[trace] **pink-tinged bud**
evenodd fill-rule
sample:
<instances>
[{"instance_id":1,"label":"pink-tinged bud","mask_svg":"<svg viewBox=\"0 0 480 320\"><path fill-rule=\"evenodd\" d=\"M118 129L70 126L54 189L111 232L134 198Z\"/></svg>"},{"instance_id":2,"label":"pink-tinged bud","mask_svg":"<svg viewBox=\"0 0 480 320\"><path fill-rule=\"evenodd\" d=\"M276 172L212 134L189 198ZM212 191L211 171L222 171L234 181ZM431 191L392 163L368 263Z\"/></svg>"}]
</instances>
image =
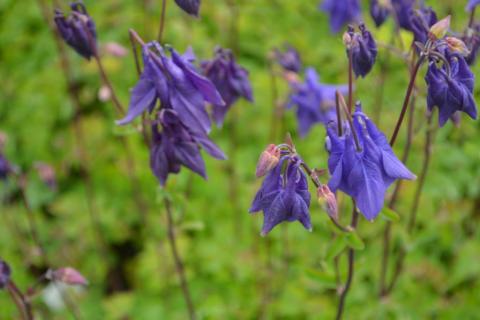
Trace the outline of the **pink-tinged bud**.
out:
<instances>
[{"instance_id":1,"label":"pink-tinged bud","mask_svg":"<svg viewBox=\"0 0 480 320\"><path fill-rule=\"evenodd\" d=\"M257 164L256 171L256 177L262 177L275 167L278 163L280 159L280 150L275 144L270 144L261 154Z\"/></svg>"},{"instance_id":2,"label":"pink-tinged bud","mask_svg":"<svg viewBox=\"0 0 480 320\"><path fill-rule=\"evenodd\" d=\"M465 43L461 40L457 38L453 37L446 37L445 40L449 48L449 49L462 55L463 56L467 56L471 53L470 52Z\"/></svg>"},{"instance_id":3,"label":"pink-tinged bud","mask_svg":"<svg viewBox=\"0 0 480 320\"><path fill-rule=\"evenodd\" d=\"M350 34L348 32L344 32L343 36L342 37L343 42L346 47L348 48L350 47L352 42L352 38Z\"/></svg>"},{"instance_id":4,"label":"pink-tinged bud","mask_svg":"<svg viewBox=\"0 0 480 320\"><path fill-rule=\"evenodd\" d=\"M286 71L285 73L284 71L284 76L285 80L291 84L299 83L300 81L298 74L294 72L290 71Z\"/></svg>"},{"instance_id":5,"label":"pink-tinged bud","mask_svg":"<svg viewBox=\"0 0 480 320\"><path fill-rule=\"evenodd\" d=\"M317 190L317 198L320 205L324 206L325 209L328 215L335 220L338 220L338 208L336 198L334 193L332 193L328 186L329 185L321 185Z\"/></svg>"},{"instance_id":6,"label":"pink-tinged bud","mask_svg":"<svg viewBox=\"0 0 480 320\"><path fill-rule=\"evenodd\" d=\"M57 184L56 175L54 169L49 165L45 163L39 162L35 164L35 168L39 174L40 178L50 189L55 190L57 189Z\"/></svg>"},{"instance_id":7,"label":"pink-tinged bud","mask_svg":"<svg viewBox=\"0 0 480 320\"><path fill-rule=\"evenodd\" d=\"M66 268L60 268L56 270L49 270L46 275L46 278L52 281L56 281L61 282L68 285L79 285L84 286L88 285L88 281L76 270L67 266Z\"/></svg>"},{"instance_id":8,"label":"pink-tinged bud","mask_svg":"<svg viewBox=\"0 0 480 320\"><path fill-rule=\"evenodd\" d=\"M102 85L98 92L98 97L100 101L105 102L109 101L111 99L112 95L110 88L108 86Z\"/></svg>"},{"instance_id":9,"label":"pink-tinged bud","mask_svg":"<svg viewBox=\"0 0 480 320\"><path fill-rule=\"evenodd\" d=\"M104 49L107 54L117 57L123 57L127 55L128 54L128 50L126 48L119 44L115 42L107 42L109 43L105 44Z\"/></svg>"},{"instance_id":10,"label":"pink-tinged bud","mask_svg":"<svg viewBox=\"0 0 480 320\"><path fill-rule=\"evenodd\" d=\"M430 37L434 39L434 40L443 38L446 34L450 27L450 23L451 17L450 15L445 18L441 20L440 20L436 23L430 28Z\"/></svg>"}]
</instances>

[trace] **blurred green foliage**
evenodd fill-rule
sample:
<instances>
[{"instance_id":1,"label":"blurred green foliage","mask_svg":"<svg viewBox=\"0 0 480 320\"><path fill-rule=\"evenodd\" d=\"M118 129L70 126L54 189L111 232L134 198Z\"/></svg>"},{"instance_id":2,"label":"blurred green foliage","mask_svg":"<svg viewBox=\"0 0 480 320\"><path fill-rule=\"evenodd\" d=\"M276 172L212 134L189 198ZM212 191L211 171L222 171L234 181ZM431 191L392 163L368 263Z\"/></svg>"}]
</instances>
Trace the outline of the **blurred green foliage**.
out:
<instances>
[{"instance_id":1,"label":"blurred green foliage","mask_svg":"<svg viewBox=\"0 0 480 320\"><path fill-rule=\"evenodd\" d=\"M0 130L9 135L5 153L12 162L30 173L27 195L35 214L40 238L53 267L73 266L89 279L90 285L84 292L70 292L83 319L185 319L187 315L166 237L164 209L161 199L167 193L174 201L178 243L200 319L332 319L335 313L337 301L334 257L352 240L333 236L333 229L326 215L314 200L311 211L315 231L307 233L298 222L278 227L265 238L259 237L262 215L250 216L248 210L252 197L261 183L253 178L257 157L269 141L273 104L267 57L270 50L287 42L299 49L305 64L317 68L324 82L345 84L347 64L340 35L329 34L326 16L317 10L317 0L238 0L238 35L239 61L250 71L255 97L254 105L241 101L228 116L225 128L213 130L213 138L231 157L224 162L207 159L209 179L205 181L185 170L170 178L168 189L162 192L149 169L147 152L136 130L116 128L113 105L99 101L98 94L101 83L95 63L87 62L68 50L81 103L80 117L87 160L84 164L93 182L93 198L106 248L97 240L88 211L84 179L73 128L74 109L68 96L54 40L35 1L0 0ZM459 129L450 124L436 132L433 157L418 215L418 227L411 238L403 233L413 196L416 182L404 182L397 211L401 219L394 223L394 247L406 244L408 251L404 273L392 295L384 299L378 298L382 230L387 220L379 218L373 224L361 219L358 230L365 247L357 253L356 272L346 308L346 319L478 319L479 315L480 189L480 125L464 118ZM188 17L170 0L167 6L165 41L181 51L191 45L200 59L210 57L216 45L230 46L231 13L225 1L204 0L199 20ZM26 212L11 181L1 186L0 256L11 264L15 281L23 290L32 285L42 270L40 258L30 238ZM116 42L129 47L128 28L134 28L145 40L157 37L161 0L130 1L126 0L86 1L89 12L96 21L100 44ZM367 113L373 113L378 103L381 64L386 68L383 109L379 127L390 135L401 105L408 80L408 68L402 60L381 47L378 62L369 77L356 81L356 98L361 100ZM308 164L325 169L324 129L318 125L303 141L297 137L293 112L286 111L286 130L292 132L297 148ZM133 58L131 53L122 59L104 55L105 64L121 102L127 103L130 89L137 80ZM424 139L425 87L420 75L414 144L408 166L415 172L420 171ZM462 30L467 20L463 1L426 1L442 16L452 12L453 30ZM40 182L32 167L39 161L51 164L57 172L59 191L51 192ZM41 294L32 300L39 319L67 319L71 317L66 309L52 310L44 303L45 295ZM135 172L140 184L133 186L128 176L125 150L119 136L125 137L135 158ZM6 292L0 292L0 319L13 319L17 313ZM393 25L391 21L373 34L384 44L390 41ZM149 209L140 213L133 199L136 192ZM346 255L341 255L338 266L343 280L346 273ZM341 202L341 219L348 222L348 201ZM282 100L287 97L288 87L278 78ZM402 153L405 137L403 129L396 151ZM365 22L373 28L373 23L365 10Z\"/></svg>"}]
</instances>

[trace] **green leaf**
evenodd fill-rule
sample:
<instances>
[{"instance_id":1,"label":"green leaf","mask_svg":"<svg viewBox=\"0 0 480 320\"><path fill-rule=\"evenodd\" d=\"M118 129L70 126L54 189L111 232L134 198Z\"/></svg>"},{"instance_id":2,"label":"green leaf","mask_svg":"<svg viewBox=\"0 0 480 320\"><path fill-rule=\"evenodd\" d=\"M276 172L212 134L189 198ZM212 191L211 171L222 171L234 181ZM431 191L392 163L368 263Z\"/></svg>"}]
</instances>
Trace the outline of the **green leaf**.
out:
<instances>
[{"instance_id":1,"label":"green leaf","mask_svg":"<svg viewBox=\"0 0 480 320\"><path fill-rule=\"evenodd\" d=\"M307 277L318 285L329 288L333 289L337 288L337 284L335 274L333 273L315 270L316 269L307 269L306 272Z\"/></svg>"},{"instance_id":2,"label":"green leaf","mask_svg":"<svg viewBox=\"0 0 480 320\"><path fill-rule=\"evenodd\" d=\"M397 222L400 220L400 217L397 212L385 206L380 213L381 217L388 221Z\"/></svg>"},{"instance_id":3,"label":"green leaf","mask_svg":"<svg viewBox=\"0 0 480 320\"><path fill-rule=\"evenodd\" d=\"M340 254L346 247L347 243L345 239L345 238L344 234L340 235L336 238L332 240L330 246L329 246L325 255L325 260L330 261Z\"/></svg>"},{"instance_id":4,"label":"green leaf","mask_svg":"<svg viewBox=\"0 0 480 320\"><path fill-rule=\"evenodd\" d=\"M350 232L345 234L345 238L347 245L351 248L355 250L363 250L365 247L363 240L361 239L355 231Z\"/></svg>"}]
</instances>

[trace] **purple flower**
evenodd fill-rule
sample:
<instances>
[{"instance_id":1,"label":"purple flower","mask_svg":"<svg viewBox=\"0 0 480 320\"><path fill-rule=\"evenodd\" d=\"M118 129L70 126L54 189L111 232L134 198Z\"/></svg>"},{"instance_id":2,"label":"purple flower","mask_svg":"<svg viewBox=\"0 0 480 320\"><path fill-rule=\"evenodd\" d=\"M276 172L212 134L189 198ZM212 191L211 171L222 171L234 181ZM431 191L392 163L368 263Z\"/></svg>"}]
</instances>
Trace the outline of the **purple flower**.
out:
<instances>
[{"instance_id":1,"label":"purple flower","mask_svg":"<svg viewBox=\"0 0 480 320\"><path fill-rule=\"evenodd\" d=\"M355 199L357 207L367 220L374 220L384 206L384 198L387 188L397 179L414 179L415 177L394 154L384 134L380 132L370 119L362 112L361 107L358 103L353 118L353 126L357 136L359 145L356 145L352 130L346 130L343 136L339 136L335 129L331 125L327 130L328 137L326 145L329 156L328 165L331 176L328 186L334 192L341 190Z\"/></svg>"},{"instance_id":2,"label":"purple flower","mask_svg":"<svg viewBox=\"0 0 480 320\"><path fill-rule=\"evenodd\" d=\"M88 14L83 2L73 2L70 6L72 11L69 17L65 17L61 10L55 8L55 14L54 19L59 33L66 43L70 46L82 56L88 60L96 54L96 32L95 23Z\"/></svg>"},{"instance_id":3,"label":"purple flower","mask_svg":"<svg viewBox=\"0 0 480 320\"><path fill-rule=\"evenodd\" d=\"M252 90L248 76L248 71L237 64L235 58L230 50L226 50L218 47L215 52L215 57L211 60L203 62L201 66L204 74L215 86L219 92L225 104L213 104L213 117L218 126L222 125L226 113L237 100L238 98L243 97L251 102L253 101Z\"/></svg>"},{"instance_id":4,"label":"purple flower","mask_svg":"<svg viewBox=\"0 0 480 320\"><path fill-rule=\"evenodd\" d=\"M205 102L209 102L215 105L224 105L223 101L215 86L206 78L198 73L191 63L193 53L189 52L181 57L174 49L170 48L171 57L167 56L161 46L156 42L151 42L143 48L144 69L138 82L132 91L128 113L122 120L116 122L121 125L129 123L145 111L152 112L159 100L161 102L161 106L171 108L176 111L181 122L193 132L209 132L211 127L209 116L206 110ZM155 54L152 50L156 50Z\"/></svg>"},{"instance_id":5,"label":"purple flower","mask_svg":"<svg viewBox=\"0 0 480 320\"><path fill-rule=\"evenodd\" d=\"M11 270L9 266L6 262L1 259L0 260L0 289L3 289L9 283L11 274Z\"/></svg>"},{"instance_id":6,"label":"purple flower","mask_svg":"<svg viewBox=\"0 0 480 320\"><path fill-rule=\"evenodd\" d=\"M340 31L343 27L349 23L357 22L360 18L361 14L360 1L358 0L324 0L320 7L321 10L329 14L330 18L330 27L332 32L336 33Z\"/></svg>"},{"instance_id":7,"label":"purple flower","mask_svg":"<svg viewBox=\"0 0 480 320\"><path fill-rule=\"evenodd\" d=\"M275 57L277 62L287 71L298 73L302 70L302 64L299 52L293 47L288 44L283 52L275 48Z\"/></svg>"},{"instance_id":8,"label":"purple flower","mask_svg":"<svg viewBox=\"0 0 480 320\"><path fill-rule=\"evenodd\" d=\"M480 0L469 0L468 5L467 3L466 10L469 11L473 11L477 5L478 6L480 4Z\"/></svg>"},{"instance_id":9,"label":"purple flower","mask_svg":"<svg viewBox=\"0 0 480 320\"><path fill-rule=\"evenodd\" d=\"M468 114L471 118L476 119L477 115L476 105L473 97L474 77L465 60L462 56L450 53L445 49L445 56L450 66L450 74L447 74L449 70L445 64L440 67L433 61L430 62L425 79L428 87L427 106L430 111L436 106L439 110L439 125L443 126L456 111L462 111Z\"/></svg>"},{"instance_id":10,"label":"purple flower","mask_svg":"<svg viewBox=\"0 0 480 320\"><path fill-rule=\"evenodd\" d=\"M205 164L200 152L200 147L204 147L205 151L215 158L222 159L226 158L222 151L212 142L203 131L195 131L183 124L180 117L176 111L170 108L165 108L160 111L158 120L159 124L152 125L153 143L150 152L150 165L153 172L163 186L165 184L170 173L178 173L182 165L188 168L206 179ZM162 126L160 131L159 123Z\"/></svg>"},{"instance_id":11,"label":"purple flower","mask_svg":"<svg viewBox=\"0 0 480 320\"><path fill-rule=\"evenodd\" d=\"M336 118L335 111L335 93L338 89L342 94L346 94L348 90L347 86L343 85L339 86L319 83L318 75L313 68L306 68L306 78L304 84L292 84L293 88L293 92L290 96L288 107L296 106L296 113L298 124L298 129L299 133L302 137L306 135L314 124L321 123L325 125Z\"/></svg>"},{"instance_id":12,"label":"purple flower","mask_svg":"<svg viewBox=\"0 0 480 320\"><path fill-rule=\"evenodd\" d=\"M200 3L202 1L198 0L175 0L176 4L187 13L189 14L197 17L199 13Z\"/></svg>"},{"instance_id":13,"label":"purple flower","mask_svg":"<svg viewBox=\"0 0 480 320\"><path fill-rule=\"evenodd\" d=\"M262 210L264 214L264 221L261 234L266 235L278 224L285 221L293 222L298 220L309 232L312 228L310 218L309 209L311 196L308 190L308 184L306 175L300 168L301 160L297 157L284 156L279 163L265 178L260 189L257 193L250 209L250 213L254 213ZM286 170L282 172L284 161L287 161Z\"/></svg>"},{"instance_id":14,"label":"purple flower","mask_svg":"<svg viewBox=\"0 0 480 320\"><path fill-rule=\"evenodd\" d=\"M12 170L12 168L10 164L4 155L3 155L0 150L0 180L6 180L9 174Z\"/></svg>"},{"instance_id":15,"label":"purple flower","mask_svg":"<svg viewBox=\"0 0 480 320\"><path fill-rule=\"evenodd\" d=\"M422 43L426 43L428 39L428 36L431 25L432 27L438 20L436 14L431 7L427 7L423 6L418 10L413 10L410 20L410 30L414 35L414 40Z\"/></svg>"},{"instance_id":16,"label":"purple flower","mask_svg":"<svg viewBox=\"0 0 480 320\"><path fill-rule=\"evenodd\" d=\"M346 37L347 55L351 55L353 70L356 76L365 77L371 70L375 62L378 50L374 39L370 32L366 28L362 22L359 26L360 33L354 31L353 27L349 25L347 33L349 35Z\"/></svg>"},{"instance_id":17,"label":"purple flower","mask_svg":"<svg viewBox=\"0 0 480 320\"><path fill-rule=\"evenodd\" d=\"M390 10L389 5L386 1L378 0L371 0L370 3L370 14L375 23L376 26L379 27L383 24L389 15L390 14Z\"/></svg>"},{"instance_id":18,"label":"purple flower","mask_svg":"<svg viewBox=\"0 0 480 320\"><path fill-rule=\"evenodd\" d=\"M411 18L413 9L415 4L415 0L391 0L391 3L395 14L394 18L396 19L399 26L399 27L409 31L411 31Z\"/></svg>"}]
</instances>

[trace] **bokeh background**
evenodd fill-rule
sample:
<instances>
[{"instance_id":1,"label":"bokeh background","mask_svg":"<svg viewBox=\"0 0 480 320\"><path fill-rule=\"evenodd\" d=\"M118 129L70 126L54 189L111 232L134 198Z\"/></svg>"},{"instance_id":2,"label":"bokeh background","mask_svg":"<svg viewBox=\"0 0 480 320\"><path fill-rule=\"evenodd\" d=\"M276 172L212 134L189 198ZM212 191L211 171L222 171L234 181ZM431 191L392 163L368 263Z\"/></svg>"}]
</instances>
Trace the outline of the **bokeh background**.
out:
<instances>
[{"instance_id":1,"label":"bokeh background","mask_svg":"<svg viewBox=\"0 0 480 320\"><path fill-rule=\"evenodd\" d=\"M312 204L313 233L307 233L298 222L279 226L265 238L260 237L261 215L250 216L247 210L261 182L254 177L257 158L268 143L280 143L287 131L291 132L299 152L310 166L326 168L325 129L318 125L303 139L298 138L294 111L285 111L284 132L271 136L274 95L268 61L269 51L288 42L300 51L304 64L317 69L323 82L339 84L347 82L347 63L340 34L329 33L327 16L317 9L318 0L237 0L237 19L233 20L227 1L203 1L199 20L187 16L172 1L168 1L164 39L181 52L191 45L200 59L210 58L216 45L237 46L239 62L249 70L256 103L238 102L227 116L225 127L213 131L212 137L230 157L224 162L207 158L208 182L184 169L178 175L170 177L167 190L161 190L149 168L148 153L135 127L119 128L113 123L116 118L112 104L99 98L101 83L95 63L85 61L68 48L67 53L81 109L77 113L69 97L55 43L36 0L0 0L0 130L9 136L3 153L27 175L26 194L36 220L38 233L51 265L46 267L30 237L28 217L14 178L0 184L0 256L11 264L14 281L25 290L49 267L73 266L91 282L85 290L68 290L83 319L186 319L187 314L167 241L165 211L161 197L170 196L174 204L176 235L199 319L332 319L337 306L337 282L333 256L345 247L337 242L329 219L315 200ZM394 292L387 298L377 297L385 219L379 218L372 224L361 218L358 232L366 247L357 252L356 271L346 307L346 319L479 319L480 233L480 124L464 117L458 129L450 123L435 133L432 160L418 212L418 225L411 237L404 232L416 185L415 181L404 183L397 209L401 221L394 223L392 246L407 248L406 266ZM378 61L369 77L356 81L357 95L369 115L382 107L379 127L389 136L401 107L409 75L405 61L381 46ZM129 49L128 28L133 28L145 39L154 39L158 31L161 0L84 1L96 23L100 45L115 42ZM132 53L116 58L104 50L102 58L121 102L126 105L137 78ZM414 140L408 166L414 173L420 172L425 129L425 88L422 69L419 77ZM38 319L68 319L72 318L50 286L33 298ZM441 16L452 13L452 29L462 31L467 22L466 0L425 1ZM368 1L363 1L364 19L379 41L389 44L394 27L391 19L377 30L368 14ZM40 179L34 168L39 161L51 165L57 173L57 191L51 191ZM0 319L15 319L18 315L6 292L0 292ZM286 101L289 89L282 77L276 77L279 101ZM86 199L91 198L98 221L96 233ZM346 278L346 254L338 260L341 279ZM81 127L83 151L79 151L74 122ZM406 136L404 127L395 150L401 155ZM122 140L127 143L134 163L132 168ZM348 223L349 211L342 206L341 219ZM91 188L86 187L85 175L91 178ZM138 182L133 184L129 174L132 170ZM411 39L407 33L401 35L407 44ZM478 100L480 84L474 88Z\"/></svg>"}]
</instances>

